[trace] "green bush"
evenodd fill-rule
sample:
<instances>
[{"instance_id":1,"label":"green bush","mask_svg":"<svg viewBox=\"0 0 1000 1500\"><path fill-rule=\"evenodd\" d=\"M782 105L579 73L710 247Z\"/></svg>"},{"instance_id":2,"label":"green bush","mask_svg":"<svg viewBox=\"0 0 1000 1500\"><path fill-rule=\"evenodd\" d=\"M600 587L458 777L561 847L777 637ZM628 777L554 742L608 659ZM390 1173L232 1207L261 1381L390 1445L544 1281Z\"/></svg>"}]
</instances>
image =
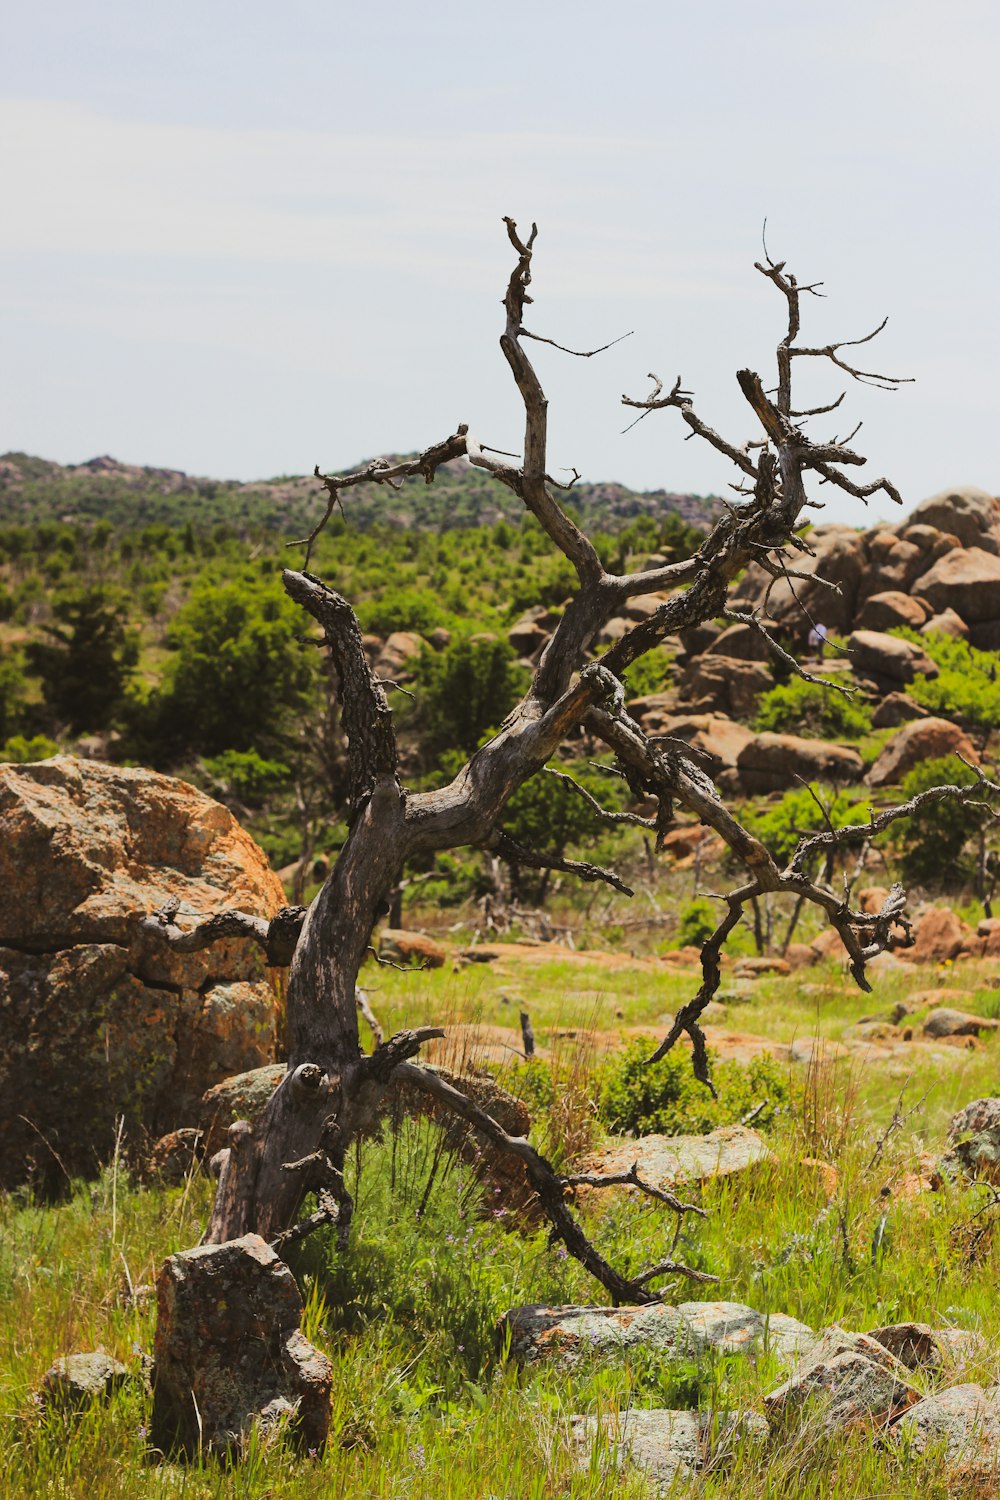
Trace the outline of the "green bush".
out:
<instances>
[{"instance_id":1,"label":"green bush","mask_svg":"<svg viewBox=\"0 0 1000 1500\"><path fill-rule=\"evenodd\" d=\"M245 751L227 750L218 756L205 759L204 764L210 776L224 784L231 794L252 805L257 805L288 782L291 774L288 766L281 762L264 759L254 750Z\"/></svg>"},{"instance_id":2,"label":"green bush","mask_svg":"<svg viewBox=\"0 0 1000 1500\"><path fill-rule=\"evenodd\" d=\"M43 735L38 735L28 738L23 735L16 735L7 739L0 749L0 762L25 764L46 759L59 753L59 747L55 742Z\"/></svg>"},{"instance_id":3,"label":"green bush","mask_svg":"<svg viewBox=\"0 0 1000 1500\"><path fill-rule=\"evenodd\" d=\"M424 651L416 662L414 674L417 701L416 720L421 733L421 748L426 756L457 749L471 755L486 734L498 727L527 684L527 673L517 665L512 648L504 639L462 637L452 642L440 652Z\"/></svg>"},{"instance_id":4,"label":"green bush","mask_svg":"<svg viewBox=\"0 0 1000 1500\"><path fill-rule=\"evenodd\" d=\"M713 933L718 925L717 915L710 900L705 897L697 897L681 909L678 930L678 941L681 946L694 946L701 947Z\"/></svg>"},{"instance_id":5,"label":"green bush","mask_svg":"<svg viewBox=\"0 0 1000 1500\"><path fill-rule=\"evenodd\" d=\"M753 727L760 731L802 734L825 738L860 738L871 731L871 710L868 704L856 697L849 699L839 692L793 676L789 681L770 690L760 698Z\"/></svg>"},{"instance_id":6,"label":"green bush","mask_svg":"<svg viewBox=\"0 0 1000 1500\"><path fill-rule=\"evenodd\" d=\"M802 835L825 830L828 826L826 817L809 789L802 787L785 793L778 803L756 810L748 810L744 820L747 827L767 848L780 865L788 862L794 852ZM866 823L869 816L867 801L850 798L843 793L821 788L818 793L834 828Z\"/></svg>"},{"instance_id":7,"label":"green bush","mask_svg":"<svg viewBox=\"0 0 1000 1500\"><path fill-rule=\"evenodd\" d=\"M706 1132L723 1125L736 1123L764 1100L768 1106L755 1118L755 1124L766 1126L789 1104L791 1093L788 1072L772 1058L763 1054L744 1066L734 1061L712 1062L712 1076L717 1099L695 1078L687 1050L673 1050L655 1064L648 1064L650 1042L639 1039L609 1061L603 1071L598 1106L600 1118L611 1130L639 1135L657 1133L669 1135Z\"/></svg>"},{"instance_id":8,"label":"green bush","mask_svg":"<svg viewBox=\"0 0 1000 1500\"><path fill-rule=\"evenodd\" d=\"M1000 682L998 678L998 655L992 652L977 650L962 640L944 636L924 636L908 630L893 631L920 646L939 668L939 675L933 679L919 674L908 691L915 700L939 716L956 720L972 730L985 734L1000 725Z\"/></svg>"},{"instance_id":9,"label":"green bush","mask_svg":"<svg viewBox=\"0 0 1000 1500\"><path fill-rule=\"evenodd\" d=\"M971 807L952 801L933 802L895 825L894 843L900 857L903 876L907 882L939 884L950 875L959 884L965 872L960 869L959 862L963 848L989 815L983 808ZM938 785L970 786L977 781L975 772L955 757L945 757L924 762L907 774L902 783L902 797L905 801Z\"/></svg>"}]
</instances>

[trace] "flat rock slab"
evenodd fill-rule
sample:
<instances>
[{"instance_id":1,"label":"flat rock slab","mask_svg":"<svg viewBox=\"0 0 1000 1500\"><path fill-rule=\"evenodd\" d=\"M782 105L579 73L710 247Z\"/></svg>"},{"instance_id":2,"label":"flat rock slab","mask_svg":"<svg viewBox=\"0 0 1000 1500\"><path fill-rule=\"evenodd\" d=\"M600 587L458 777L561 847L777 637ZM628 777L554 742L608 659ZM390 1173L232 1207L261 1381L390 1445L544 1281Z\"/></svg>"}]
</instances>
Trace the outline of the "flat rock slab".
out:
<instances>
[{"instance_id":1,"label":"flat rock slab","mask_svg":"<svg viewBox=\"0 0 1000 1500\"><path fill-rule=\"evenodd\" d=\"M964 1384L944 1390L913 1405L892 1429L894 1437L905 1441L916 1452L921 1454L929 1449L941 1451L949 1466L992 1470L1000 1479L1000 1404L995 1390L987 1392L977 1384Z\"/></svg>"},{"instance_id":2,"label":"flat rock slab","mask_svg":"<svg viewBox=\"0 0 1000 1500\"><path fill-rule=\"evenodd\" d=\"M502 1340L509 1335L511 1356L524 1363L552 1360L564 1368L594 1354L613 1358L634 1349L642 1349L680 1360L712 1351L723 1353L772 1351L786 1366L806 1356L818 1341L814 1330L784 1313L765 1316L744 1305L732 1302L689 1302L674 1306L662 1303L614 1308L530 1305L510 1310L499 1323Z\"/></svg>"},{"instance_id":3,"label":"flat rock slab","mask_svg":"<svg viewBox=\"0 0 1000 1500\"><path fill-rule=\"evenodd\" d=\"M647 1472L662 1494L667 1494L676 1479L698 1473L710 1458L714 1464L722 1463L738 1442L749 1439L766 1440L768 1430L766 1421L757 1414L652 1409L630 1411L610 1421L593 1416L575 1416L570 1419L573 1441L582 1450L581 1463L586 1464L595 1441L603 1437L609 1443L611 1463L617 1469L629 1462Z\"/></svg>"},{"instance_id":4,"label":"flat rock slab","mask_svg":"<svg viewBox=\"0 0 1000 1500\"><path fill-rule=\"evenodd\" d=\"M613 1174L627 1171L637 1161L641 1178L657 1186L703 1183L714 1178L740 1172L772 1158L772 1153L759 1133L749 1128L736 1125L717 1129L706 1135L678 1136L653 1135L615 1140L587 1159L581 1171Z\"/></svg>"},{"instance_id":5,"label":"flat rock slab","mask_svg":"<svg viewBox=\"0 0 1000 1500\"><path fill-rule=\"evenodd\" d=\"M96 1401L109 1399L129 1378L127 1367L103 1351L73 1353L56 1359L43 1378L41 1392L43 1404L49 1407L63 1409L80 1409Z\"/></svg>"},{"instance_id":6,"label":"flat rock slab","mask_svg":"<svg viewBox=\"0 0 1000 1500\"><path fill-rule=\"evenodd\" d=\"M270 1429L286 1422L303 1446L322 1448L328 1431L332 1367L324 1355L310 1345L299 1329L303 1303L290 1270L262 1238L253 1234L219 1245L206 1245L168 1257L157 1280L158 1320L154 1348L154 1397L151 1428L153 1443L166 1453L179 1451L193 1457L205 1451L225 1455L240 1450L253 1428Z\"/></svg>"}]
</instances>

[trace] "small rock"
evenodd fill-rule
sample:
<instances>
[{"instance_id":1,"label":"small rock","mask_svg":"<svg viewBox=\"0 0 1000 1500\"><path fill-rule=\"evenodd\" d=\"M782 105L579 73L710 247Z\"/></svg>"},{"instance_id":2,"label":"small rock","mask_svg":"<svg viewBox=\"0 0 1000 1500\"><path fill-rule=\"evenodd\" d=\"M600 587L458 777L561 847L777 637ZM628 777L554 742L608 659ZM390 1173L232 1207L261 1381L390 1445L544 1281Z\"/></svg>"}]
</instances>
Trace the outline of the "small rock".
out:
<instances>
[{"instance_id":1,"label":"small rock","mask_svg":"<svg viewBox=\"0 0 1000 1500\"><path fill-rule=\"evenodd\" d=\"M43 1378L41 1392L44 1406L66 1410L77 1410L95 1401L108 1399L129 1379L129 1372L123 1364L102 1351L66 1355L56 1359Z\"/></svg>"},{"instance_id":2,"label":"small rock","mask_svg":"<svg viewBox=\"0 0 1000 1500\"><path fill-rule=\"evenodd\" d=\"M925 1323L907 1322L873 1329L868 1336L883 1346L909 1370L925 1368L935 1370L940 1369L967 1349L977 1336L963 1330L948 1328L935 1328Z\"/></svg>"},{"instance_id":3,"label":"small rock","mask_svg":"<svg viewBox=\"0 0 1000 1500\"><path fill-rule=\"evenodd\" d=\"M444 965L447 957L445 949L433 939L423 933L387 928L382 931L379 937L379 957L394 963L427 968L436 968Z\"/></svg>"},{"instance_id":4,"label":"small rock","mask_svg":"<svg viewBox=\"0 0 1000 1500\"><path fill-rule=\"evenodd\" d=\"M199 1129L183 1128L171 1132L159 1138L153 1146L143 1166L143 1176L153 1178L169 1186L178 1186L200 1169L204 1156L204 1133Z\"/></svg>"},{"instance_id":5,"label":"small rock","mask_svg":"<svg viewBox=\"0 0 1000 1500\"><path fill-rule=\"evenodd\" d=\"M894 1438L906 1440L919 1455L929 1448L942 1449L949 1465L967 1467L985 1465L995 1472L1000 1439L1000 1411L995 1392L987 1393L976 1383L952 1387L922 1400L911 1407L893 1429Z\"/></svg>"},{"instance_id":6,"label":"small rock","mask_svg":"<svg viewBox=\"0 0 1000 1500\"><path fill-rule=\"evenodd\" d=\"M735 972L738 977L752 978L770 974L785 976L791 973L791 966L785 959L772 955L750 956L739 958L736 963Z\"/></svg>"},{"instance_id":7,"label":"small rock","mask_svg":"<svg viewBox=\"0 0 1000 1500\"><path fill-rule=\"evenodd\" d=\"M877 707L872 717L872 727L876 729L896 727L928 716L927 710L923 708L905 693L900 691L895 691L888 694Z\"/></svg>"},{"instance_id":8,"label":"small rock","mask_svg":"<svg viewBox=\"0 0 1000 1500\"><path fill-rule=\"evenodd\" d=\"M791 1043L789 1051L789 1061L809 1066L819 1066L850 1055L850 1049L843 1044L826 1038L810 1037L797 1039Z\"/></svg>"},{"instance_id":9,"label":"small rock","mask_svg":"<svg viewBox=\"0 0 1000 1500\"><path fill-rule=\"evenodd\" d=\"M941 1007L931 1011L924 1024L923 1031L925 1035L934 1038L940 1038L962 1036L977 1036L983 1031L995 1031L1000 1024L997 1020L969 1014L952 1008Z\"/></svg>"},{"instance_id":10,"label":"small rock","mask_svg":"<svg viewBox=\"0 0 1000 1500\"><path fill-rule=\"evenodd\" d=\"M941 1168L948 1176L958 1173L1000 1185L1000 1097L986 1097L972 1102L954 1116L950 1124L948 1134L949 1150L941 1160Z\"/></svg>"},{"instance_id":11,"label":"small rock","mask_svg":"<svg viewBox=\"0 0 1000 1500\"><path fill-rule=\"evenodd\" d=\"M155 1373L151 1430L154 1444L166 1453L182 1451L191 1457L207 1451L224 1455L241 1447L255 1426L271 1427L286 1418L304 1447L321 1448L327 1436L332 1370L329 1360L306 1340L299 1327L304 1305L289 1268L262 1238L252 1234L220 1245L206 1245L168 1257L157 1281L158 1319L154 1349Z\"/></svg>"},{"instance_id":12,"label":"small rock","mask_svg":"<svg viewBox=\"0 0 1000 1500\"><path fill-rule=\"evenodd\" d=\"M698 1473L710 1460L714 1471L734 1450L735 1444L751 1439L764 1440L767 1436L767 1423L759 1414L748 1412L675 1411L662 1409L637 1409L627 1411L611 1421L593 1416L575 1416L570 1419L573 1442L581 1449L581 1464L589 1464L589 1453L595 1440L603 1433L610 1440L612 1464L618 1470L626 1461L647 1472L662 1494L672 1493L675 1480Z\"/></svg>"}]
</instances>

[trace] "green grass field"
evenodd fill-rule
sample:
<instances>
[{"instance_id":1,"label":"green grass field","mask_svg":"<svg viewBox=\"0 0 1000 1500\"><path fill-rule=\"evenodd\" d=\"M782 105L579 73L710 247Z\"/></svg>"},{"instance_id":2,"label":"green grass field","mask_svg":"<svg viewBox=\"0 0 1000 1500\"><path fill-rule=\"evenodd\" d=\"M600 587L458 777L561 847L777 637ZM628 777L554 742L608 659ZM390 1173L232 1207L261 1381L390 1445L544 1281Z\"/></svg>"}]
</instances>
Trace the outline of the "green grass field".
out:
<instances>
[{"instance_id":1,"label":"green grass field","mask_svg":"<svg viewBox=\"0 0 1000 1500\"><path fill-rule=\"evenodd\" d=\"M595 1413L609 1424L630 1407L753 1409L783 1377L772 1356L673 1361L644 1355L559 1372L545 1365L522 1371L505 1358L494 1329L506 1308L524 1302L602 1302L602 1292L538 1230L519 1229L482 1199L469 1167L441 1152L435 1126L413 1121L366 1149L353 1168L357 1212L352 1246L341 1260L316 1236L294 1264L306 1301L306 1333L334 1360L335 1376L330 1445L314 1457L260 1444L236 1467L169 1464L148 1449L149 1404L140 1382L76 1420L43 1411L32 1394L55 1355L102 1346L138 1373L138 1351L151 1349L155 1311L148 1289L165 1254L197 1243L207 1215L211 1185L196 1177L180 1188L137 1187L124 1158L53 1206L13 1193L0 1203L0 1496L434 1497L449 1500L652 1495L641 1473L614 1471L607 1436L582 1461L567 1437L570 1414ZM912 1045L912 1057L863 1062L857 1054L818 1069L791 1064L792 1102L768 1129L773 1160L700 1190L706 1220L687 1219L678 1252L691 1265L720 1276L719 1288L663 1287L668 1301L715 1296L798 1317L818 1329L834 1321L859 1330L909 1318L978 1331L982 1341L954 1379L993 1384L1000 1378L1000 1253L991 1234L974 1241L991 1194L976 1185L908 1195L904 1181L922 1150L940 1151L949 1115L972 1098L997 1092L997 1042L968 1049ZM568 1098L557 1118L538 1117L539 1139L593 1140L600 1128L593 1111L607 1054L582 1032L654 1026L691 993L691 976L648 963L621 968L568 962L370 973L372 1002L387 1029L431 1020L515 1029L522 1004ZM996 1493L946 1478L940 1458L901 1455L861 1432L824 1442L809 1425L768 1446L742 1444L731 1468L674 1486L676 1495L870 1497ZM885 1011L906 992L943 986L970 993L980 1013L996 1004L985 965L886 974L871 997L851 990L833 966L756 981L750 1002L730 1008L728 1027L782 1043L813 1034L836 1038L858 1017ZM613 1193L587 1221L597 1245L621 1268L635 1271L668 1251L674 1220L657 1206ZM905 1110L927 1097L873 1158L903 1088ZM500 1073L516 1087L526 1076L513 1060ZM801 1163L820 1158L835 1175Z\"/></svg>"}]
</instances>

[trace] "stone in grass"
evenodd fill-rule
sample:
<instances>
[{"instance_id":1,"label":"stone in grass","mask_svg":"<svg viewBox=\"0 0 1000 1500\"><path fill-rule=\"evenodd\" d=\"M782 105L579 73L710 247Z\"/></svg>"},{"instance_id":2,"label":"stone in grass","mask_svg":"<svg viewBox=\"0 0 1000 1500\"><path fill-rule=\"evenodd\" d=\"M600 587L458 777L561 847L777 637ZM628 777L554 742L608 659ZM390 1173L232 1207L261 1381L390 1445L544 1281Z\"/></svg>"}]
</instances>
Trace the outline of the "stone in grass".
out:
<instances>
[{"instance_id":1,"label":"stone in grass","mask_svg":"<svg viewBox=\"0 0 1000 1500\"><path fill-rule=\"evenodd\" d=\"M255 1426L266 1432L286 1424L305 1448L322 1448L328 1432L332 1368L325 1356L308 1343L299 1328L303 1304L290 1270L262 1238L253 1234L219 1245L206 1245L168 1257L157 1281L158 1319L154 1348L154 1396L151 1429L153 1443L165 1452L226 1454L241 1447Z\"/></svg>"},{"instance_id":2,"label":"stone in grass","mask_svg":"<svg viewBox=\"0 0 1000 1500\"><path fill-rule=\"evenodd\" d=\"M940 1007L931 1011L924 1022L923 1031L925 1035L934 1038L958 1036L978 1036L980 1032L997 1030L1000 1024L997 1020L967 1013L948 1007Z\"/></svg>"},{"instance_id":3,"label":"stone in grass","mask_svg":"<svg viewBox=\"0 0 1000 1500\"><path fill-rule=\"evenodd\" d=\"M766 1441L768 1429L765 1419L752 1412L738 1413L655 1409L629 1411L613 1419L577 1415L570 1419L572 1441L580 1451L581 1467L587 1467L595 1441L606 1440L612 1465L616 1470L629 1462L649 1474L662 1495L672 1491L673 1482L701 1471L710 1461L714 1469L731 1457L736 1443L751 1440Z\"/></svg>"},{"instance_id":4,"label":"stone in grass","mask_svg":"<svg viewBox=\"0 0 1000 1500\"><path fill-rule=\"evenodd\" d=\"M1000 1478L1000 1406L996 1390L984 1391L978 1384L964 1384L941 1391L914 1404L895 1425L892 1432L894 1438L905 1443L919 1455L930 1449L939 1451L951 1468L987 1470Z\"/></svg>"},{"instance_id":5,"label":"stone in grass","mask_svg":"<svg viewBox=\"0 0 1000 1500\"><path fill-rule=\"evenodd\" d=\"M953 1117L948 1130L949 1149L940 1162L942 1170L949 1176L959 1174L1000 1185L1000 1097L987 1097L971 1102Z\"/></svg>"},{"instance_id":6,"label":"stone in grass","mask_svg":"<svg viewBox=\"0 0 1000 1500\"><path fill-rule=\"evenodd\" d=\"M922 1398L907 1379L907 1368L881 1344L868 1336L835 1327L824 1332L808 1355L801 1361L787 1382L764 1397L768 1418L780 1418L800 1410L806 1403L822 1401L818 1413L819 1425L827 1432L853 1426L883 1428Z\"/></svg>"},{"instance_id":7,"label":"stone in grass","mask_svg":"<svg viewBox=\"0 0 1000 1500\"><path fill-rule=\"evenodd\" d=\"M589 1173L615 1174L627 1171L637 1162L640 1177L656 1186L703 1183L716 1177L731 1175L772 1159L772 1153L759 1133L745 1126L733 1125L719 1128L705 1135L671 1136L654 1134L636 1138L621 1138L612 1141L589 1157L582 1165L582 1170ZM591 1189L592 1195L606 1197L606 1190ZM623 1187L626 1192L638 1191Z\"/></svg>"},{"instance_id":8,"label":"stone in grass","mask_svg":"<svg viewBox=\"0 0 1000 1500\"><path fill-rule=\"evenodd\" d=\"M570 1367L590 1353L609 1358L638 1348L678 1359L717 1351L721 1353L752 1352L769 1348L785 1365L803 1357L817 1342L815 1331L784 1313L765 1316L744 1305L731 1302L689 1302L673 1306L661 1303L613 1308L599 1307L530 1305L511 1309L500 1322L501 1340L509 1342L511 1356L525 1364L551 1358L559 1367Z\"/></svg>"},{"instance_id":9,"label":"stone in grass","mask_svg":"<svg viewBox=\"0 0 1000 1500\"><path fill-rule=\"evenodd\" d=\"M980 1343L979 1336L973 1332L952 1328L936 1328L921 1322L908 1322L872 1329L868 1336L883 1346L908 1369L938 1370L949 1365L953 1365Z\"/></svg>"},{"instance_id":10,"label":"stone in grass","mask_svg":"<svg viewBox=\"0 0 1000 1500\"><path fill-rule=\"evenodd\" d=\"M126 1367L103 1351L71 1354L57 1358L43 1377L41 1392L43 1406L64 1410L78 1410L96 1401L109 1399L130 1377Z\"/></svg>"}]
</instances>

